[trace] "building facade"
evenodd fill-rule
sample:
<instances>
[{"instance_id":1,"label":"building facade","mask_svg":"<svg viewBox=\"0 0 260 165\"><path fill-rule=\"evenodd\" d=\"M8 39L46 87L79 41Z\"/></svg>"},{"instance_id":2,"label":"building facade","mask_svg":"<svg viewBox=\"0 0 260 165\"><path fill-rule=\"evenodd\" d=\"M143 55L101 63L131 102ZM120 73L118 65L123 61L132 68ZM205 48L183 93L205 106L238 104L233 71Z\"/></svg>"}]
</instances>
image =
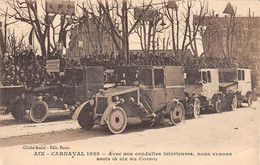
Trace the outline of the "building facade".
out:
<instances>
[{"instance_id":1,"label":"building facade","mask_svg":"<svg viewBox=\"0 0 260 165\"><path fill-rule=\"evenodd\" d=\"M207 56L226 57L231 59L234 58L241 58L244 56L260 59L259 52L260 54L260 17L250 17L252 16L244 17L236 17L238 16L230 17L231 16L220 17L217 15L213 17L205 17L201 24L204 28L202 35L202 42L206 57ZM194 15L194 21L196 24L197 19Z\"/></svg>"},{"instance_id":2,"label":"building facade","mask_svg":"<svg viewBox=\"0 0 260 165\"><path fill-rule=\"evenodd\" d=\"M118 54L118 52L112 40L112 38L107 31L92 18L93 19L86 19L73 27L70 32L70 40L69 47L66 52L68 58L79 58L84 56L88 56L94 53L111 54Z\"/></svg>"}]
</instances>

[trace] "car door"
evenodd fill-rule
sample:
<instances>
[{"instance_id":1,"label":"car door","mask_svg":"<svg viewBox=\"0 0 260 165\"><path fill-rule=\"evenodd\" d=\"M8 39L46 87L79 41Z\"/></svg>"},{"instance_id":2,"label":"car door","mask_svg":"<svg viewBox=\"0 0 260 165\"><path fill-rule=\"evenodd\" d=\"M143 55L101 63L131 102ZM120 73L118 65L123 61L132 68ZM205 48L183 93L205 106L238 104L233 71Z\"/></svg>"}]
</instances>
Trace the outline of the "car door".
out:
<instances>
[{"instance_id":1,"label":"car door","mask_svg":"<svg viewBox=\"0 0 260 165\"><path fill-rule=\"evenodd\" d=\"M165 105L166 105L166 97L165 80L164 69L162 68L154 68L153 71L154 83L153 94L152 98L153 98L152 102L153 106L153 110L156 111L160 109Z\"/></svg>"},{"instance_id":2,"label":"car door","mask_svg":"<svg viewBox=\"0 0 260 165\"><path fill-rule=\"evenodd\" d=\"M243 78L243 74L241 73L243 73L241 69L237 69L237 73L238 87L238 91L240 91L243 96L244 94L243 86L244 87L245 86Z\"/></svg>"},{"instance_id":3,"label":"car door","mask_svg":"<svg viewBox=\"0 0 260 165\"><path fill-rule=\"evenodd\" d=\"M203 94L207 99L207 100L211 98L211 94L210 89L211 91L210 87L211 87L209 83L208 84L207 72L208 71L204 70L200 72L202 73L201 74L202 88Z\"/></svg>"}]
</instances>

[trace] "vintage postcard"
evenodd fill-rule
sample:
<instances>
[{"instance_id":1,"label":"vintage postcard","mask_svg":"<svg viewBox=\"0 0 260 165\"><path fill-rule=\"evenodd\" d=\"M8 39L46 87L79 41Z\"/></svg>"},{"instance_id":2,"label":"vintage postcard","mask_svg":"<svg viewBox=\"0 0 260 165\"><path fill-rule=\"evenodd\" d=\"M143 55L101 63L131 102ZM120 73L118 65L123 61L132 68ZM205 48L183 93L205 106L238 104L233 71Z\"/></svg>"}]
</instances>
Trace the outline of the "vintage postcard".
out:
<instances>
[{"instance_id":1,"label":"vintage postcard","mask_svg":"<svg viewBox=\"0 0 260 165\"><path fill-rule=\"evenodd\" d=\"M260 13L260 0L88 0L0 0L0 154L0 165L56 165L87 164L122 165L126 164L143 165L147 164L162 165L259 165L260 159L259 146L260 132Z\"/></svg>"}]
</instances>

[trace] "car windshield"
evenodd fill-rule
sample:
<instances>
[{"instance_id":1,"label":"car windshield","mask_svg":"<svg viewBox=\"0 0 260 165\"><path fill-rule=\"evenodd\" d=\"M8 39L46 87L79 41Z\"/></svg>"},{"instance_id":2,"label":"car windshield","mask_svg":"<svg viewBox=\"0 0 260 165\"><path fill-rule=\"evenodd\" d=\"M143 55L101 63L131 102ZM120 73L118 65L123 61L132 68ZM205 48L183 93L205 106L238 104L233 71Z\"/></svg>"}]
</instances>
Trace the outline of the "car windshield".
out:
<instances>
[{"instance_id":1,"label":"car windshield","mask_svg":"<svg viewBox=\"0 0 260 165\"><path fill-rule=\"evenodd\" d=\"M138 85L138 71L134 69L128 69L124 70L121 70L116 73L116 77L117 85L124 86L134 86Z\"/></svg>"},{"instance_id":2,"label":"car windshield","mask_svg":"<svg viewBox=\"0 0 260 165\"><path fill-rule=\"evenodd\" d=\"M199 72L187 72L186 75L185 84L199 85L198 84L198 82L201 81L201 73Z\"/></svg>"},{"instance_id":3,"label":"car windshield","mask_svg":"<svg viewBox=\"0 0 260 165\"><path fill-rule=\"evenodd\" d=\"M66 70L65 71L64 76L64 80L65 84L70 85L74 85L79 86L83 85L83 70L79 69L68 69Z\"/></svg>"},{"instance_id":4,"label":"car windshield","mask_svg":"<svg viewBox=\"0 0 260 165\"><path fill-rule=\"evenodd\" d=\"M236 79L236 72L219 72L219 78L220 82L234 82Z\"/></svg>"}]
</instances>

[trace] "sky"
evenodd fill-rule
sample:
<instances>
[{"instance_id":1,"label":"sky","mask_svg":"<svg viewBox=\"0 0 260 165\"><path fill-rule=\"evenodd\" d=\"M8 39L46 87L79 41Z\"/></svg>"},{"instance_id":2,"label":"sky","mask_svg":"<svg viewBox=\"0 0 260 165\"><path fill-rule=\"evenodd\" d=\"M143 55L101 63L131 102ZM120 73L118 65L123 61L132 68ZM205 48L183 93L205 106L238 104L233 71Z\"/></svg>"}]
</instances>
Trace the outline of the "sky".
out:
<instances>
[{"instance_id":1,"label":"sky","mask_svg":"<svg viewBox=\"0 0 260 165\"><path fill-rule=\"evenodd\" d=\"M249 7L251 11L252 14L254 11L254 16L260 16L260 0L206 0L204 1L208 2L209 8L208 6L209 10L215 9L215 14L219 14L219 15L224 17L223 12L228 2L230 2L234 8L237 8L237 15L240 16L248 16L249 11ZM24 23L16 23L16 24L9 26L11 33L14 29L16 36L20 36L23 34L27 34L30 30L30 26ZM133 49L141 49L139 39L136 35L131 35L130 38L130 50ZM197 10L198 12L199 6L199 2L203 0L193 0L195 4L196 5L193 7L193 11L195 14ZM2 1L4 0L0 0L0 8L4 10L8 6ZM141 0L137 1L133 0L132 3L133 1L134 6L136 5L140 5ZM180 4L180 11L185 10L181 7L183 6L181 0L180 2L176 2ZM168 33L167 31L165 34L161 34L160 38L167 37ZM162 2L162 0L153 0L153 3L158 3ZM74 0L79 3L84 2L86 2L86 0ZM202 46L199 46L199 52L202 52ZM149 3L150 0L145 0L145 3ZM3 21L3 17L1 15L0 20L1 21ZM165 23L169 25L169 22L165 21L167 22Z\"/></svg>"}]
</instances>

